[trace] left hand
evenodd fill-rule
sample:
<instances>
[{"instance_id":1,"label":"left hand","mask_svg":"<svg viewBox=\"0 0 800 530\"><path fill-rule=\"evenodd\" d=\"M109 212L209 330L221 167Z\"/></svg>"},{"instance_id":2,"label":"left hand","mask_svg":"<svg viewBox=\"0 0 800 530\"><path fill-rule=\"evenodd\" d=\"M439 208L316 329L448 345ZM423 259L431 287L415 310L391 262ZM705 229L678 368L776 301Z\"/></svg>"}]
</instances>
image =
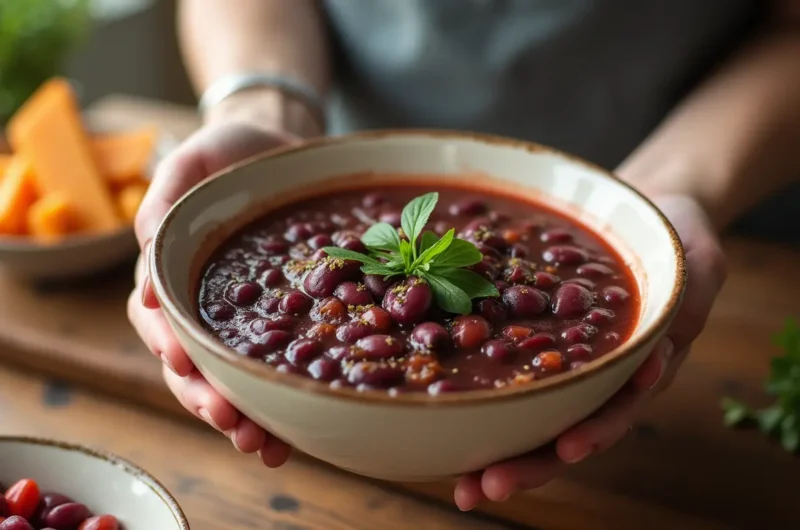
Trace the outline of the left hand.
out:
<instances>
[{"instance_id":1,"label":"left hand","mask_svg":"<svg viewBox=\"0 0 800 530\"><path fill-rule=\"evenodd\" d=\"M541 450L493 465L484 470L460 477L455 489L455 502L461 510L470 510L483 500L503 501L517 492L542 486L558 475L565 465L579 462L590 456L607 450L625 436L639 413L648 400L668 387L672 382L678 369L688 354L692 343L702 330L717 295L726 277L725 259L719 243L706 214L694 199L681 195L655 197L654 201L674 225L684 245L688 275L684 300L673 324L648 358L625 386L591 417L566 431L555 442L555 450Z\"/></svg>"}]
</instances>

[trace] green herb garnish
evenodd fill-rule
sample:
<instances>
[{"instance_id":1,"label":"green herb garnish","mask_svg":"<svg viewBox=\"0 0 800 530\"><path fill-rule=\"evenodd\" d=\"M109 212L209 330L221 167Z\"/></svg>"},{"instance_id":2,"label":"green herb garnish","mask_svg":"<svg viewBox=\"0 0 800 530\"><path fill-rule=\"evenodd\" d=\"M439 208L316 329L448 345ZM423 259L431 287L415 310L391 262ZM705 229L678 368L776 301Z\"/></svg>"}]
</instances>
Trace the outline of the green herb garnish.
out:
<instances>
[{"instance_id":1,"label":"green herb garnish","mask_svg":"<svg viewBox=\"0 0 800 530\"><path fill-rule=\"evenodd\" d=\"M789 320L783 332L777 336L775 342L785 351L784 355L772 359L770 376L766 385L766 392L778 398L772 406L762 409L754 410L737 400L727 397L722 400L722 406L725 412L724 420L727 425L732 426L748 421L755 422L761 431L768 435L779 437L784 450L792 452L800 450L800 328L797 322Z\"/></svg>"},{"instance_id":2,"label":"green herb garnish","mask_svg":"<svg viewBox=\"0 0 800 530\"><path fill-rule=\"evenodd\" d=\"M472 243L455 237L455 230L451 229L440 238L431 231L423 231L438 201L438 193L432 192L413 199L403 209L401 220L402 235L389 223L376 223L363 234L361 240L368 250L366 254L335 247L324 247L324 251L331 257L357 261L363 264L361 269L365 274L378 275L388 278L399 276L416 276L426 281L430 286L437 304L446 311L458 314L470 314L472 307L471 298L500 296L494 285L482 276L464 268L480 262L484 256Z\"/></svg>"}]
</instances>

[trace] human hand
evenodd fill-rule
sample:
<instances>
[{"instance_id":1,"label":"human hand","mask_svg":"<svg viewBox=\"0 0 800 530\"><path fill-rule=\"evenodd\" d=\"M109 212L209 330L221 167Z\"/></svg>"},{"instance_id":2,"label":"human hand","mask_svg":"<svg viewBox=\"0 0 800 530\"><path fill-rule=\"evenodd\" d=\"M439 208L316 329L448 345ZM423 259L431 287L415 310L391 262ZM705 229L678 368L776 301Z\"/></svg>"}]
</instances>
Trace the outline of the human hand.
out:
<instances>
[{"instance_id":1,"label":"human hand","mask_svg":"<svg viewBox=\"0 0 800 530\"><path fill-rule=\"evenodd\" d=\"M706 215L694 199L681 195L658 196L654 201L674 225L684 245L688 275L684 299L677 315L666 335L657 345L652 353L625 386L592 416L559 436L554 446L490 466L484 470L461 477L456 485L454 495L457 506L463 510L470 510L483 500L503 501L517 492L542 486L560 473L566 465L576 463L610 448L625 436L644 405L654 396L666 389L672 382L678 369L688 354L692 343L702 330L715 299L726 278L725 259L716 236Z\"/></svg>"},{"instance_id":2,"label":"human hand","mask_svg":"<svg viewBox=\"0 0 800 530\"><path fill-rule=\"evenodd\" d=\"M282 145L298 142L300 138L278 130L272 130L244 121L233 120L209 125L201 129L187 140L160 165L136 218L135 230L142 251L136 271L136 285L128 300L128 317L151 352L162 359L164 378L170 390L187 410L230 438L234 446L243 453L258 452L264 464L270 467L282 466L290 454L290 448L243 415L218 393L211 386L197 370L174 336L158 304L144 266L151 241L161 221L171 206L189 189L212 174L240 160Z\"/></svg>"}]
</instances>

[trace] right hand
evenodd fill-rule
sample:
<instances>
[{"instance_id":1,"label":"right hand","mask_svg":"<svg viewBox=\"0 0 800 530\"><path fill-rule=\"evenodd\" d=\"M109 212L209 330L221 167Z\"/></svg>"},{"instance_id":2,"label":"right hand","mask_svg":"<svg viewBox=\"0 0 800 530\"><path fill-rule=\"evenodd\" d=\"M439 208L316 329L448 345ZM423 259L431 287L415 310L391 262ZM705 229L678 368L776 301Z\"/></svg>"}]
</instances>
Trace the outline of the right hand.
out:
<instances>
[{"instance_id":1,"label":"right hand","mask_svg":"<svg viewBox=\"0 0 800 530\"><path fill-rule=\"evenodd\" d=\"M286 461L291 451L287 445L270 435L250 419L243 415L218 393L211 386L197 370L178 342L160 309L144 265L152 240L161 221L173 204L189 189L212 174L240 160L283 145L299 142L299 137L276 129L270 130L246 120L213 122L196 132L160 164L136 218L135 225L136 235L142 251L136 271L136 285L128 301L128 315L137 332L152 353L162 360L164 378L170 390L187 410L230 438L236 448L243 453L258 452L264 464L270 467L280 466Z\"/></svg>"}]
</instances>

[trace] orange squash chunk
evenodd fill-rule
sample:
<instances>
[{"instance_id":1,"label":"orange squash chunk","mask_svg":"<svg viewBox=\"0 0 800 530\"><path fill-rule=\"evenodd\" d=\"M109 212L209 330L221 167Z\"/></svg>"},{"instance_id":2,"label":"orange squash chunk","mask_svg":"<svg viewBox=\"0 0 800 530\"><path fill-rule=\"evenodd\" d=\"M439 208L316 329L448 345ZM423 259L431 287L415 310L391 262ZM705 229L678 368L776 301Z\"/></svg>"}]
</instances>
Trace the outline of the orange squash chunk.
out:
<instances>
[{"instance_id":1,"label":"orange squash chunk","mask_svg":"<svg viewBox=\"0 0 800 530\"><path fill-rule=\"evenodd\" d=\"M52 194L41 198L31 205L27 212L27 223L28 233L36 239L45 242L56 240L68 233L73 224L69 201L62 195Z\"/></svg>"},{"instance_id":2,"label":"orange squash chunk","mask_svg":"<svg viewBox=\"0 0 800 530\"><path fill-rule=\"evenodd\" d=\"M88 137L83 127L77 102L68 81L60 78L55 78L43 84L37 91L10 120L7 129L7 135L13 149L30 160L34 171L36 186L41 196L60 194L71 204L79 229L91 232L113 231L121 225L110 190L95 163Z\"/></svg>"},{"instance_id":3,"label":"orange squash chunk","mask_svg":"<svg viewBox=\"0 0 800 530\"><path fill-rule=\"evenodd\" d=\"M129 222L133 222L140 205L148 188L147 182L137 181L126 186L119 191L116 196L117 206L121 216L125 220Z\"/></svg>"},{"instance_id":4,"label":"orange squash chunk","mask_svg":"<svg viewBox=\"0 0 800 530\"><path fill-rule=\"evenodd\" d=\"M2 180L12 160L12 156L8 155L0 154L0 180Z\"/></svg>"},{"instance_id":5,"label":"orange squash chunk","mask_svg":"<svg viewBox=\"0 0 800 530\"><path fill-rule=\"evenodd\" d=\"M93 155L99 170L106 180L113 185L123 185L138 179L148 171L153 155L157 132L154 127L147 127L135 131L102 135L94 138L91 142Z\"/></svg>"},{"instance_id":6,"label":"orange squash chunk","mask_svg":"<svg viewBox=\"0 0 800 530\"><path fill-rule=\"evenodd\" d=\"M25 233L26 211L36 198L31 165L25 158L15 156L6 169L5 176L0 184L0 233L5 234L20 235Z\"/></svg>"}]
</instances>

